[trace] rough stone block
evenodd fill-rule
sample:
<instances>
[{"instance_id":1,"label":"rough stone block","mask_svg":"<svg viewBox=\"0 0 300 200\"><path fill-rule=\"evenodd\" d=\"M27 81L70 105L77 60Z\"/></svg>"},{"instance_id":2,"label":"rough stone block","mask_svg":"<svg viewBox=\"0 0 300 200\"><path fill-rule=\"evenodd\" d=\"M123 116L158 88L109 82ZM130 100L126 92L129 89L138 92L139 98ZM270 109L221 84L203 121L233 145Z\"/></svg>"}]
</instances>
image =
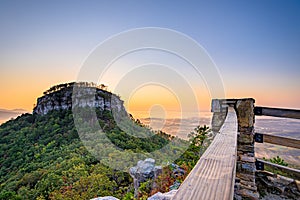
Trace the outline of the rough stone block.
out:
<instances>
[{"instance_id":1,"label":"rough stone block","mask_svg":"<svg viewBox=\"0 0 300 200\"><path fill-rule=\"evenodd\" d=\"M236 173L236 176L241 179L246 181L250 181L254 182L255 180L255 173L249 174L240 173Z\"/></svg>"},{"instance_id":2,"label":"rough stone block","mask_svg":"<svg viewBox=\"0 0 300 200\"><path fill-rule=\"evenodd\" d=\"M241 171L247 173L251 173L251 174L255 172L256 171L256 167L254 163L242 163L241 166Z\"/></svg>"},{"instance_id":3,"label":"rough stone block","mask_svg":"<svg viewBox=\"0 0 300 200\"><path fill-rule=\"evenodd\" d=\"M254 131L254 127L253 126L249 127L243 127L239 125L238 126L238 131L242 133L253 132Z\"/></svg>"},{"instance_id":4,"label":"rough stone block","mask_svg":"<svg viewBox=\"0 0 300 200\"><path fill-rule=\"evenodd\" d=\"M241 195L238 195L235 191L234 196L234 200L242 200L242 199Z\"/></svg>"},{"instance_id":5,"label":"rough stone block","mask_svg":"<svg viewBox=\"0 0 300 200\"><path fill-rule=\"evenodd\" d=\"M250 181L240 180L241 185L242 185L255 188L256 186L254 181Z\"/></svg>"},{"instance_id":6,"label":"rough stone block","mask_svg":"<svg viewBox=\"0 0 300 200\"><path fill-rule=\"evenodd\" d=\"M268 199L279 199L300 199L300 191L298 186L297 185L297 181L294 180L283 176L274 174L270 172L266 173L266 171L260 171L256 173L256 181L258 189L260 192L265 194Z\"/></svg>"},{"instance_id":7,"label":"rough stone block","mask_svg":"<svg viewBox=\"0 0 300 200\"><path fill-rule=\"evenodd\" d=\"M255 157L254 153L246 153L246 155L251 157Z\"/></svg>"},{"instance_id":8,"label":"rough stone block","mask_svg":"<svg viewBox=\"0 0 300 200\"><path fill-rule=\"evenodd\" d=\"M253 157L252 157L245 155L240 155L240 160L245 162L254 163L255 162L255 158Z\"/></svg>"},{"instance_id":9,"label":"rough stone block","mask_svg":"<svg viewBox=\"0 0 300 200\"><path fill-rule=\"evenodd\" d=\"M236 181L234 185L234 190L239 190L240 188L240 183L236 183Z\"/></svg>"},{"instance_id":10,"label":"rough stone block","mask_svg":"<svg viewBox=\"0 0 300 200\"><path fill-rule=\"evenodd\" d=\"M243 189L255 192L257 192L257 187L255 186L250 186L242 184L240 184L240 189L243 190Z\"/></svg>"},{"instance_id":11,"label":"rough stone block","mask_svg":"<svg viewBox=\"0 0 300 200\"><path fill-rule=\"evenodd\" d=\"M238 190L237 193L238 195L242 196L242 199L248 199L246 198L253 200L258 200L259 198L259 194L257 192L245 189L240 189L242 190Z\"/></svg>"},{"instance_id":12,"label":"rough stone block","mask_svg":"<svg viewBox=\"0 0 300 200\"><path fill-rule=\"evenodd\" d=\"M221 112L221 107L220 100L216 99L213 99L211 105L211 112Z\"/></svg>"},{"instance_id":13,"label":"rough stone block","mask_svg":"<svg viewBox=\"0 0 300 200\"><path fill-rule=\"evenodd\" d=\"M300 181L299 180L295 180L295 181L298 191L300 191Z\"/></svg>"},{"instance_id":14,"label":"rough stone block","mask_svg":"<svg viewBox=\"0 0 300 200\"><path fill-rule=\"evenodd\" d=\"M236 166L236 171L239 172L241 171L242 167L242 162L241 161L237 161Z\"/></svg>"},{"instance_id":15,"label":"rough stone block","mask_svg":"<svg viewBox=\"0 0 300 200\"><path fill-rule=\"evenodd\" d=\"M240 133L242 134L238 134L238 143L245 144L253 144L254 139L253 135L254 136L251 132L250 134L246 133Z\"/></svg>"},{"instance_id":16,"label":"rough stone block","mask_svg":"<svg viewBox=\"0 0 300 200\"><path fill-rule=\"evenodd\" d=\"M213 115L211 125L212 123L212 130L216 132L218 132L222 126L226 118L227 113L225 112L214 112Z\"/></svg>"},{"instance_id":17,"label":"rough stone block","mask_svg":"<svg viewBox=\"0 0 300 200\"><path fill-rule=\"evenodd\" d=\"M254 123L254 101L250 99L248 100L240 100L238 101L236 106L237 110L237 114L239 127L253 127Z\"/></svg>"},{"instance_id":18,"label":"rough stone block","mask_svg":"<svg viewBox=\"0 0 300 200\"><path fill-rule=\"evenodd\" d=\"M243 154L248 153L254 153L254 145L238 145L237 150L237 151L241 151L245 153Z\"/></svg>"}]
</instances>

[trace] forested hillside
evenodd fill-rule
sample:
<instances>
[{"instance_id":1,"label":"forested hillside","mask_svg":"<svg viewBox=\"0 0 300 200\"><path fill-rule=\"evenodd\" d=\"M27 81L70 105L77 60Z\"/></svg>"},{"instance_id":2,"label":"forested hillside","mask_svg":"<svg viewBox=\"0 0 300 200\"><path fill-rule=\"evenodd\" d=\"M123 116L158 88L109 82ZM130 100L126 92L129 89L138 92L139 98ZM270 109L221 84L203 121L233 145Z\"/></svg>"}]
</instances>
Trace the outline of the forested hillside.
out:
<instances>
[{"instance_id":1,"label":"forested hillside","mask_svg":"<svg viewBox=\"0 0 300 200\"><path fill-rule=\"evenodd\" d=\"M14 120L10 120L0 126L0 199L6 200L13 199L88 199L100 196L105 196L110 195L122 199L133 199L133 190L132 179L128 173L115 170L103 165L88 152L82 143L75 128L72 111L69 109L50 111L43 115L35 113L33 114L24 114ZM120 148L138 152L149 152L162 147L175 138L162 132L154 132L142 125L139 121L129 117L131 121L154 135L147 138L140 138L131 136L125 133L117 126L110 110L97 109L98 122L104 129L106 134L110 140ZM193 140L190 147L176 162L188 171L193 167L199 157L199 144ZM161 188L155 188L156 191L166 191L168 187L175 181L175 178L169 178ZM141 189L145 196L151 193L151 189ZM170 175L164 173L161 178L165 178ZM169 171L167 167L164 171Z\"/></svg>"}]
</instances>

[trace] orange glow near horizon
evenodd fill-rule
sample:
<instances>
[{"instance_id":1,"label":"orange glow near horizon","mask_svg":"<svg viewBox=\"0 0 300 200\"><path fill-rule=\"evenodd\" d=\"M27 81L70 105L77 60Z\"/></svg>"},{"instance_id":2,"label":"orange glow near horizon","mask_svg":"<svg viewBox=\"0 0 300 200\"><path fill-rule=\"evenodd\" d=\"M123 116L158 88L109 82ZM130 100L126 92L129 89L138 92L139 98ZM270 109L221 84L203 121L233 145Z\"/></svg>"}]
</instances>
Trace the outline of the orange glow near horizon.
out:
<instances>
[{"instance_id":1,"label":"orange glow near horizon","mask_svg":"<svg viewBox=\"0 0 300 200\"><path fill-rule=\"evenodd\" d=\"M178 96L167 89L159 86L160 85L148 85L140 88L132 94L127 101L125 99L125 106L129 113L134 114L132 115L136 118L154 117L169 118L194 117L199 116L200 111L210 111L210 104L211 100L208 92L204 92L203 88L196 91L198 91L195 95L196 105L188 99L192 97L184 96L184 99L180 99Z\"/></svg>"},{"instance_id":2,"label":"orange glow near horizon","mask_svg":"<svg viewBox=\"0 0 300 200\"><path fill-rule=\"evenodd\" d=\"M5 95L1 95L0 102L0 108L9 110L16 109L22 109L32 112L33 108L36 103L38 98L42 96L44 91L48 89L52 86L58 84L72 81L60 81L58 77L57 80L52 80L38 76L34 79L31 77L25 77L20 75L16 76L6 77L0 79L0 93Z\"/></svg>"},{"instance_id":3,"label":"orange glow near horizon","mask_svg":"<svg viewBox=\"0 0 300 200\"><path fill-rule=\"evenodd\" d=\"M36 102L36 100L42 93L39 87L34 86L32 83L28 82L23 84L19 84L18 82L9 81L10 87L5 87L2 83L0 89L1 93L6 95L1 95L0 104L0 108L9 109L24 109L30 112L33 108L33 106Z\"/></svg>"},{"instance_id":4,"label":"orange glow near horizon","mask_svg":"<svg viewBox=\"0 0 300 200\"><path fill-rule=\"evenodd\" d=\"M5 80L2 79L0 87L1 94L6 94L1 96L0 101L0 108L5 109L24 109L31 112L35 103L36 103L38 97L42 96L43 91L54 85L52 82L50 85L48 81L37 83L28 79L22 84L20 84L16 81L10 81L10 86L6 87L4 83ZM146 86L133 93L125 106L128 110L128 112L133 114L137 111L144 111L150 113L151 109L154 105L159 105L166 113L173 111L180 112L181 110L180 103L176 96L166 89L160 87L150 86ZM236 87L235 90L227 91L227 95L226 98L254 98L256 101L256 105L265 106L299 109L299 94L290 90L285 89L264 91L257 87L251 86L254 88L247 88L243 90L238 90ZM210 104L211 100L208 92L198 88L196 95L198 100L199 110L206 111L210 111ZM64 82L60 82L56 84L63 83Z\"/></svg>"},{"instance_id":5,"label":"orange glow near horizon","mask_svg":"<svg viewBox=\"0 0 300 200\"><path fill-rule=\"evenodd\" d=\"M124 105L127 107L129 113L133 113L133 114L137 111L146 111L150 114L150 113L154 115L156 117L160 117L156 115L164 115L168 118L169 115L168 112L173 111L177 112L181 112L181 105L178 98L172 93L166 89L158 86L150 85L149 86L145 86L139 89L132 94L128 101L128 105ZM156 109L159 107L161 109Z\"/></svg>"},{"instance_id":6,"label":"orange glow near horizon","mask_svg":"<svg viewBox=\"0 0 300 200\"><path fill-rule=\"evenodd\" d=\"M299 33L300 1L295 1L287 3L283 1L272 4L265 2L230 4L226 2L215 4L208 1L204 3L186 3L182 1L165 2L163 6L154 2L131 4L120 0L117 7L114 3L101 1L85 2L70 6L68 1L62 1L59 6L53 5L22 3L16 4L12 1L2 1L1 6L0 69L0 109L24 109L31 113L38 97L42 96L44 91L57 84L79 80L82 72L83 80L106 84L109 90L120 95L130 113L141 111L148 112L160 108L152 106L158 105L162 108L159 112L181 111L183 107L190 111L210 111L211 98L219 97L219 93L209 92L207 88L223 89L219 84L213 85L221 80L225 89L225 98L255 98L255 105L282 108L300 109L300 100ZM169 91L158 88L145 87L128 97L133 88L152 81L173 88L175 95ZM138 36L126 38L134 28L148 34L146 38ZM181 37L165 35L164 29L187 37L178 41ZM147 30L150 25L162 30L149 36ZM210 82L205 79L207 74L215 74ZM192 94L196 96L197 107L191 99ZM191 41L196 42L189 48L185 48ZM196 47L201 47L202 51L198 52ZM206 80L211 87L205 87ZM179 101L174 95L181 96ZM53 16L53 8L57 14ZM191 91L185 90L191 87ZM208 64L211 60L213 65Z\"/></svg>"}]
</instances>

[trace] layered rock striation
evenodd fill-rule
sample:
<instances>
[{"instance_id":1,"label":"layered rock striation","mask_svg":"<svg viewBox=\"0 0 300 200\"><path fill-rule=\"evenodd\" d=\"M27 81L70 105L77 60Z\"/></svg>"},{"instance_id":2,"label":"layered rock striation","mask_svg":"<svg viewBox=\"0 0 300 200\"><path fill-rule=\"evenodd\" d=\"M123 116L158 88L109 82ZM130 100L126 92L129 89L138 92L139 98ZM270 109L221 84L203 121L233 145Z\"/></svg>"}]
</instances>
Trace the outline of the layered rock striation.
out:
<instances>
[{"instance_id":1,"label":"layered rock striation","mask_svg":"<svg viewBox=\"0 0 300 200\"><path fill-rule=\"evenodd\" d=\"M125 111L122 100L116 95L108 91L106 91L104 87L96 86L95 84L91 83L82 82L78 83L73 82L71 83L61 84L52 87L46 91L45 91L43 96L38 98L37 103L33 110L33 114L39 114L44 115L51 111L56 110L70 110L74 107L93 107L97 108L101 110L112 110L114 109L118 112Z\"/></svg>"}]
</instances>

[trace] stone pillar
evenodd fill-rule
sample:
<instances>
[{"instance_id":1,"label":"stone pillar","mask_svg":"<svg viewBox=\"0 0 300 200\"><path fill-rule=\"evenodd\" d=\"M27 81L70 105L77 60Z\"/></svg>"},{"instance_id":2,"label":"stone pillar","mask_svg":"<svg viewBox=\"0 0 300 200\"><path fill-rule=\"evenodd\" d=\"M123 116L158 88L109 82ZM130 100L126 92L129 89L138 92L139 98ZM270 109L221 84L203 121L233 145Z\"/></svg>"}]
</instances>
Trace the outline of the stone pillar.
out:
<instances>
[{"instance_id":1,"label":"stone pillar","mask_svg":"<svg viewBox=\"0 0 300 200\"><path fill-rule=\"evenodd\" d=\"M235 195L235 199L258 199L259 196L255 182L255 170L256 172L254 149L254 122L255 118L254 111L254 99L241 99L237 101L235 107L237 116L238 124L238 135L236 172Z\"/></svg>"},{"instance_id":2,"label":"stone pillar","mask_svg":"<svg viewBox=\"0 0 300 200\"><path fill-rule=\"evenodd\" d=\"M219 132L226 118L228 109L227 106L225 107L222 106L222 100L214 99L212 101L211 108L211 112L213 112L212 121L211 123L212 127L212 131L215 132Z\"/></svg>"}]
</instances>

